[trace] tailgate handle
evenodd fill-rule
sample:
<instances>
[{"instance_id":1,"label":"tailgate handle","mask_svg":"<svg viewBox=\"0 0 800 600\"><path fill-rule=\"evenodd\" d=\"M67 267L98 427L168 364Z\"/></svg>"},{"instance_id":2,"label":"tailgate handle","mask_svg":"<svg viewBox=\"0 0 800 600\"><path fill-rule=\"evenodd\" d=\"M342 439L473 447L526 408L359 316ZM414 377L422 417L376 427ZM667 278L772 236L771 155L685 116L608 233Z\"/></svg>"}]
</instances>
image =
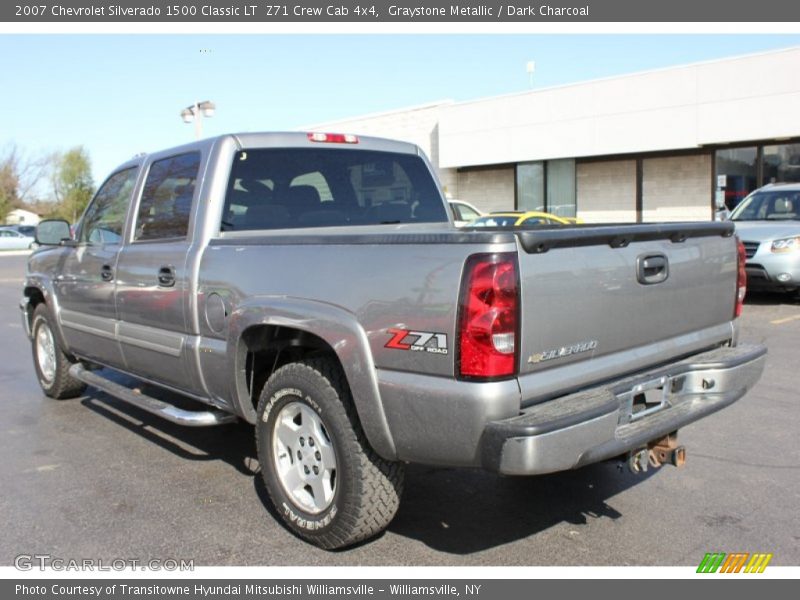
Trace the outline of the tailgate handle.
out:
<instances>
[{"instance_id":1,"label":"tailgate handle","mask_svg":"<svg viewBox=\"0 0 800 600\"><path fill-rule=\"evenodd\" d=\"M660 283L666 280L669 275L669 266L667 257L663 254L653 254L649 255L644 255L637 258L637 280L643 284L648 285Z\"/></svg>"}]
</instances>

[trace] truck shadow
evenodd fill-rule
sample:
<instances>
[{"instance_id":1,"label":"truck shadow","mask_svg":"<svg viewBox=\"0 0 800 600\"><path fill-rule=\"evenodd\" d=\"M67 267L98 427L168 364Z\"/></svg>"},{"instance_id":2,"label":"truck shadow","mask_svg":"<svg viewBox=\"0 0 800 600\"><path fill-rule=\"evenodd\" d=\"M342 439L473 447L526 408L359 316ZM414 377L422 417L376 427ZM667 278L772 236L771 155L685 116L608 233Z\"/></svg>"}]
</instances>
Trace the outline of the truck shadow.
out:
<instances>
[{"instance_id":1,"label":"truck shadow","mask_svg":"<svg viewBox=\"0 0 800 600\"><path fill-rule=\"evenodd\" d=\"M252 426L245 423L238 423L213 427L187 427L174 424L90 387L81 401L86 408L181 458L192 461L222 461L233 467L241 474L252 476L257 470L255 443ZM196 403L183 400L175 395L170 395L170 401L178 406L197 409ZM154 389L146 388L148 393L156 394ZM159 398L164 398L164 393L158 393Z\"/></svg>"},{"instance_id":2,"label":"truck shadow","mask_svg":"<svg viewBox=\"0 0 800 600\"><path fill-rule=\"evenodd\" d=\"M610 461L574 471L534 477L505 477L475 469L438 469L414 466L407 472L406 487L399 512L389 529L393 533L418 540L433 549L447 553L464 555L485 550L539 534L560 523L583 525L593 520L605 518L615 520L623 516L607 503L607 499L647 479L654 471L638 476L618 469L618 463Z\"/></svg>"},{"instance_id":3,"label":"truck shadow","mask_svg":"<svg viewBox=\"0 0 800 600\"><path fill-rule=\"evenodd\" d=\"M754 291L748 291L745 300L745 305L775 306L779 305L800 306L800 296L795 294L776 292Z\"/></svg>"},{"instance_id":4,"label":"truck shadow","mask_svg":"<svg viewBox=\"0 0 800 600\"><path fill-rule=\"evenodd\" d=\"M407 469L405 489L399 511L388 529L390 533L416 540L435 550L457 555L468 555L539 534L561 523L582 525L597 519L619 519L622 515L607 503L607 499L647 479L653 471L638 477L618 468L616 462L607 462L574 471L535 477L505 477L477 469L436 468L414 465ZM282 525L280 517L270 502L259 471L252 426L244 423L212 427L189 428L170 423L90 387L81 402L86 408L187 461L223 461L244 476L249 477L261 503L278 524ZM192 408L192 403L170 395L170 402ZM362 545L341 552L357 552ZM153 388L146 388L146 393L154 393Z\"/></svg>"}]
</instances>

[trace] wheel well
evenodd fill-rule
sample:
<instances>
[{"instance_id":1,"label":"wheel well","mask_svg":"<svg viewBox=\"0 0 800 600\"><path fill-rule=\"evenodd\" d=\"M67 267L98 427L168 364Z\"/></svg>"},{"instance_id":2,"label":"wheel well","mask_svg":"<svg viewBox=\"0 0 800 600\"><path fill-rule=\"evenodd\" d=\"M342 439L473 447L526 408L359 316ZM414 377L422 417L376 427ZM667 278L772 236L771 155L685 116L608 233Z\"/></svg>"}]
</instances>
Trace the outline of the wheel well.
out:
<instances>
[{"instance_id":1,"label":"wheel well","mask_svg":"<svg viewBox=\"0 0 800 600\"><path fill-rule=\"evenodd\" d=\"M258 325L249 328L242 333L239 346L240 366L237 376L245 380L238 383L237 388L246 392L254 409L257 405L262 390L267 380L275 370L286 364L311 356L329 356L341 366L334 350L325 340L308 332L292 328L270 325Z\"/></svg>"},{"instance_id":2,"label":"wheel well","mask_svg":"<svg viewBox=\"0 0 800 600\"><path fill-rule=\"evenodd\" d=\"M31 286L32 287L26 287L23 295L29 299L27 311L26 310L28 322L30 323L33 313L38 305L45 302L44 294L42 292L39 288Z\"/></svg>"}]
</instances>

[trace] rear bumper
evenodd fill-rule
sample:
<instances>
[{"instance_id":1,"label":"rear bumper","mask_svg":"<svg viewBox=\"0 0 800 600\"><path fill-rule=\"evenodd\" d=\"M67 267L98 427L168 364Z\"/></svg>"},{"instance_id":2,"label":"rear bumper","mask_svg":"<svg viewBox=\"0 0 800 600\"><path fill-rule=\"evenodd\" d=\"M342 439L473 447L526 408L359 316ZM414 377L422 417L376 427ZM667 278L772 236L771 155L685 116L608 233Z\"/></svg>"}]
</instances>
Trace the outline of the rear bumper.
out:
<instances>
[{"instance_id":1,"label":"rear bumper","mask_svg":"<svg viewBox=\"0 0 800 600\"><path fill-rule=\"evenodd\" d=\"M733 348L725 347L693 356L689 359L601 386L531 406L515 417L491 422L485 427L481 441L480 452L482 467L508 475L533 475L572 469L613 457L641 447L707 415L719 410L741 398L759 380L765 364L766 348L762 346L743 345ZM654 398L661 401L645 413L634 412L631 404L646 392L649 400Z\"/></svg>"}]
</instances>

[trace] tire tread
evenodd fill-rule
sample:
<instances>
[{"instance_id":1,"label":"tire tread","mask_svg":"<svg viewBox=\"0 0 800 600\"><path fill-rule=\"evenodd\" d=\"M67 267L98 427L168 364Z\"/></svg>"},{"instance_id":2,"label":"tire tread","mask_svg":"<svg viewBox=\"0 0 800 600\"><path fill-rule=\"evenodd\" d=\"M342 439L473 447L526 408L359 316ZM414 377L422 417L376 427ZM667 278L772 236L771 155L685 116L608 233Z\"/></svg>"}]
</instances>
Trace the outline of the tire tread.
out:
<instances>
[{"instance_id":1,"label":"tire tread","mask_svg":"<svg viewBox=\"0 0 800 600\"><path fill-rule=\"evenodd\" d=\"M335 522L328 531L305 535L303 531L297 531L302 537L325 549L335 549L352 545L378 534L388 526L398 510L404 482L404 464L383 459L372 449L360 424L344 374L338 364L328 357L315 357L288 364L276 370L271 379L277 381L286 376L298 376L305 379L322 378L338 398L335 409L341 411L339 416L350 422L349 439L341 440L343 448L351 455L345 458L357 465L353 475L359 478L355 483L359 491L357 504L351 512L338 514ZM257 413L262 416L270 397L269 382L264 386ZM277 504L271 493L272 503ZM263 464L261 469L269 467Z\"/></svg>"}]
</instances>

